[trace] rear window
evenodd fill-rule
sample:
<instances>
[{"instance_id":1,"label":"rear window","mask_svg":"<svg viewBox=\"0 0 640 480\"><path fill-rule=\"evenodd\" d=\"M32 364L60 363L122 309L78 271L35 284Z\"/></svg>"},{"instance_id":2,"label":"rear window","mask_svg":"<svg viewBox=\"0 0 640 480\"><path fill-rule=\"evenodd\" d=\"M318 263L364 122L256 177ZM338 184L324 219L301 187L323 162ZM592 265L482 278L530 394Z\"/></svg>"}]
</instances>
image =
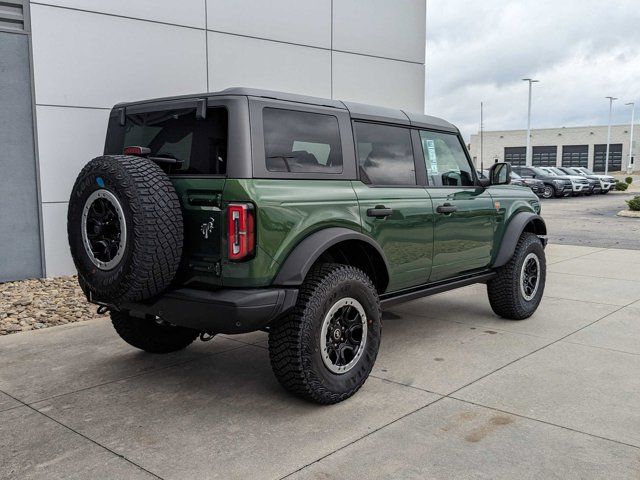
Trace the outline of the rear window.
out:
<instances>
[{"instance_id":1,"label":"rear window","mask_svg":"<svg viewBox=\"0 0 640 480\"><path fill-rule=\"evenodd\" d=\"M174 159L180 161L171 170L171 174L198 174L221 175L226 174L228 116L225 108L217 107L207 109L206 119L197 118L195 108L180 109L127 115L125 125L121 126L117 119L112 119L107 146L107 154L122 154L125 147L134 146L148 147L152 152L148 156Z\"/></svg>"},{"instance_id":2,"label":"rear window","mask_svg":"<svg viewBox=\"0 0 640 480\"><path fill-rule=\"evenodd\" d=\"M342 173L343 163L340 141L339 126L337 117L331 115L273 108L264 108L263 113L263 120L265 151L265 161L268 172L277 172L336 174Z\"/></svg>"}]
</instances>

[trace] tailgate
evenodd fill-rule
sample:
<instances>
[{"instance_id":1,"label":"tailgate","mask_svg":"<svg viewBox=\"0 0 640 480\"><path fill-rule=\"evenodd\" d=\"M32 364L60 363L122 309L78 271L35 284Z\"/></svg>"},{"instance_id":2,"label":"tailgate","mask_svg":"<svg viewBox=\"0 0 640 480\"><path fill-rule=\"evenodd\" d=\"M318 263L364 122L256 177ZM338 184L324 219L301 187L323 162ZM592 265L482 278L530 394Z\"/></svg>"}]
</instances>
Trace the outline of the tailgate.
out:
<instances>
[{"instance_id":1,"label":"tailgate","mask_svg":"<svg viewBox=\"0 0 640 480\"><path fill-rule=\"evenodd\" d=\"M172 177L172 182L179 196L182 208L184 225L184 240L182 265L178 277L179 283L189 283L196 281L217 285L221 285L220 266L223 233L222 226L221 200L225 182L225 178L188 178Z\"/></svg>"}]
</instances>

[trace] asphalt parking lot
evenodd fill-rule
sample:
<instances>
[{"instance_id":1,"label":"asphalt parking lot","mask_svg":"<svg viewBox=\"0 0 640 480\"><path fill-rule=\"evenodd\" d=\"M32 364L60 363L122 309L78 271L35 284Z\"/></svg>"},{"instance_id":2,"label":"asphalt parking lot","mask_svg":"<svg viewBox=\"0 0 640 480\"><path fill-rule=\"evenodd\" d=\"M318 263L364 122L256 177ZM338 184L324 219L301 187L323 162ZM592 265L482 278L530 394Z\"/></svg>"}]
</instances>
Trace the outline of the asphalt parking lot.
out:
<instances>
[{"instance_id":1,"label":"asphalt parking lot","mask_svg":"<svg viewBox=\"0 0 640 480\"><path fill-rule=\"evenodd\" d=\"M542 215L547 223L550 242L556 244L568 244L612 248L640 249L640 223L637 219L631 218L615 217L618 212L627 208L625 201L640 193L634 184L633 192L619 192L599 195L542 200Z\"/></svg>"},{"instance_id":2,"label":"asphalt parking lot","mask_svg":"<svg viewBox=\"0 0 640 480\"><path fill-rule=\"evenodd\" d=\"M314 478L318 479L403 478L639 478L640 462L640 251L550 244L547 251L549 267L547 289L540 308L532 318L519 322L503 321L492 314L483 287L478 285L416 301L385 313L382 347L373 374L356 397L332 407L320 407L294 399L280 388L270 371L264 333L219 338L175 354L155 356L138 352L119 339L104 319L0 337L0 479L60 478L181 478Z\"/></svg>"}]
</instances>

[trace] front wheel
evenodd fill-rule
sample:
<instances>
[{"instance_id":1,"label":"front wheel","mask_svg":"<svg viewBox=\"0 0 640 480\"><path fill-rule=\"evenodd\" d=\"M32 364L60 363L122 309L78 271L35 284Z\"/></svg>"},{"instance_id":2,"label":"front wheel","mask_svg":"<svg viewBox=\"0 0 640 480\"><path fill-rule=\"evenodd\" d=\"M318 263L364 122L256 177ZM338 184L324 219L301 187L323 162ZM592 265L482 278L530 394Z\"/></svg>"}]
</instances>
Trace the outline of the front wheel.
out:
<instances>
[{"instance_id":1,"label":"front wheel","mask_svg":"<svg viewBox=\"0 0 640 480\"><path fill-rule=\"evenodd\" d=\"M533 233L524 232L519 239L514 254L508 263L498 269L497 276L487 283L487 291L491 307L496 314L506 319L519 320L530 317L536 310L542 298L546 279L546 260L543 246L539 238Z\"/></svg>"},{"instance_id":2,"label":"front wheel","mask_svg":"<svg viewBox=\"0 0 640 480\"><path fill-rule=\"evenodd\" d=\"M378 353L381 334L381 308L376 290L368 276L362 271L352 266L336 264L321 264L311 270L300 290L297 303L292 313L271 328L269 336L269 351L272 368L277 379L288 391L307 400L322 404L333 404L344 400L355 394L368 378Z\"/></svg>"},{"instance_id":3,"label":"front wheel","mask_svg":"<svg viewBox=\"0 0 640 480\"><path fill-rule=\"evenodd\" d=\"M542 197L543 198L548 199L553 197L555 192L554 193L554 188L550 185L545 185L541 195Z\"/></svg>"}]
</instances>

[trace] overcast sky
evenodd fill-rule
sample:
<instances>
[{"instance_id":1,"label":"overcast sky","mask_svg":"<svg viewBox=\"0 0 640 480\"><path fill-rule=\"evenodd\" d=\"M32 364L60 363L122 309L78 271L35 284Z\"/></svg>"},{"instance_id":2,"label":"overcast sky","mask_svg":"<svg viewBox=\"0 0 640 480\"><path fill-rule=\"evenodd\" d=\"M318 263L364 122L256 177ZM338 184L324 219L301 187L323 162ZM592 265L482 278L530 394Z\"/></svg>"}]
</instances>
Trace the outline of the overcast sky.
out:
<instances>
[{"instance_id":1,"label":"overcast sky","mask_svg":"<svg viewBox=\"0 0 640 480\"><path fill-rule=\"evenodd\" d=\"M527 85L521 78L531 77L541 80L533 87L532 128L607 124L608 118L608 101L604 97L610 95L621 98L614 105L613 123L624 124L630 121L631 109L623 103L637 101L636 120L640 120L640 0L481 0L427 0L426 110L428 114L444 117L460 128L466 140L478 131L480 100L485 104L485 130L526 128L527 102Z\"/></svg>"}]
</instances>

